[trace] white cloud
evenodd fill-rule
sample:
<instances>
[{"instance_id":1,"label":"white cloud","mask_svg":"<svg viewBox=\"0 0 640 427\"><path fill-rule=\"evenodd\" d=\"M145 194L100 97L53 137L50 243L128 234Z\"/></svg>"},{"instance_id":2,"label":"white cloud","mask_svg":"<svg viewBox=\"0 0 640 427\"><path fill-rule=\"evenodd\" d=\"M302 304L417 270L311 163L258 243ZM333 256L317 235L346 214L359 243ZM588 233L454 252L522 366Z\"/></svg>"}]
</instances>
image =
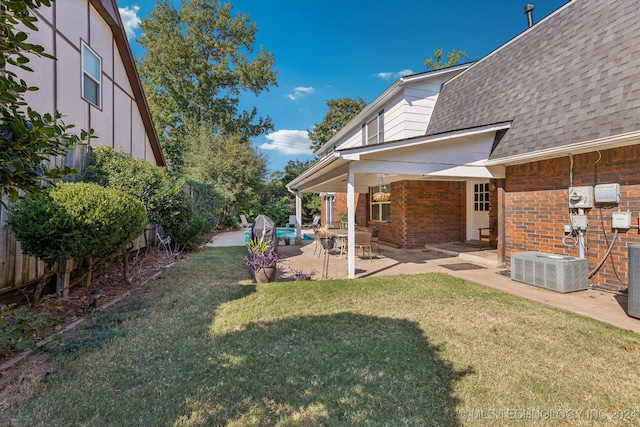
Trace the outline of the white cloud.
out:
<instances>
[{"instance_id":1,"label":"white cloud","mask_svg":"<svg viewBox=\"0 0 640 427\"><path fill-rule=\"evenodd\" d=\"M264 143L257 148L267 151L272 151L278 154L291 156L300 155L313 155L311 148L310 150L311 141L306 130L280 130L267 135L266 136L267 142Z\"/></svg>"},{"instance_id":2,"label":"white cloud","mask_svg":"<svg viewBox=\"0 0 640 427\"><path fill-rule=\"evenodd\" d=\"M315 88L311 87L304 87L300 86L295 88L293 93L287 95L288 98L293 101L301 98L308 94L311 94L315 92Z\"/></svg>"},{"instance_id":3,"label":"white cloud","mask_svg":"<svg viewBox=\"0 0 640 427\"><path fill-rule=\"evenodd\" d=\"M134 5L130 7L118 8L128 38L130 39L135 36L135 31L139 26L141 20L138 15L139 8L141 7Z\"/></svg>"},{"instance_id":4,"label":"white cloud","mask_svg":"<svg viewBox=\"0 0 640 427\"><path fill-rule=\"evenodd\" d=\"M384 80L388 80L400 78L409 75L414 74L414 71L410 69L405 69L398 72L381 72L373 75L376 77Z\"/></svg>"}]
</instances>

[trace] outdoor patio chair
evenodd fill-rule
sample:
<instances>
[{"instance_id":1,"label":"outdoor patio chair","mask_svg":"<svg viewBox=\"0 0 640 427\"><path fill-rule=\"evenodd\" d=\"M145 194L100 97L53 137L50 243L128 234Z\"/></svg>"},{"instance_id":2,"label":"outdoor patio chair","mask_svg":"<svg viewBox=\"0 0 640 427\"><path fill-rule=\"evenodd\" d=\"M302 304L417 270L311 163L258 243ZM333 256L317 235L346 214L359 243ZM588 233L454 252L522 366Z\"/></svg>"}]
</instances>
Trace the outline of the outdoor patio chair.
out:
<instances>
[{"instance_id":1,"label":"outdoor patio chair","mask_svg":"<svg viewBox=\"0 0 640 427\"><path fill-rule=\"evenodd\" d=\"M319 224L320 216L315 216L312 222L310 223L306 223L302 224L302 228L308 229L312 228L315 229L319 227Z\"/></svg>"},{"instance_id":2,"label":"outdoor patio chair","mask_svg":"<svg viewBox=\"0 0 640 427\"><path fill-rule=\"evenodd\" d=\"M241 229L246 230L250 229L251 227L251 223L248 222L245 215L244 214L240 214L240 219L241 221L239 225L240 225Z\"/></svg>"},{"instance_id":3,"label":"outdoor patio chair","mask_svg":"<svg viewBox=\"0 0 640 427\"><path fill-rule=\"evenodd\" d=\"M362 248L363 256L364 257L367 250L369 253L370 260L372 260L371 247L371 239L372 233L363 231L359 231L355 233L354 245L357 253L357 248Z\"/></svg>"},{"instance_id":4,"label":"outdoor patio chair","mask_svg":"<svg viewBox=\"0 0 640 427\"><path fill-rule=\"evenodd\" d=\"M291 227L295 228L297 224L297 222L296 215L289 215L289 220L287 224L286 225L287 228Z\"/></svg>"},{"instance_id":5,"label":"outdoor patio chair","mask_svg":"<svg viewBox=\"0 0 640 427\"><path fill-rule=\"evenodd\" d=\"M497 241L497 229L495 221L490 227L484 227L478 229L478 246L481 250L483 245L483 240L489 241L489 247L493 248Z\"/></svg>"},{"instance_id":6,"label":"outdoor patio chair","mask_svg":"<svg viewBox=\"0 0 640 427\"><path fill-rule=\"evenodd\" d=\"M171 255L172 252L171 247L171 238L169 235L162 237L157 231L156 233L157 238L158 242L157 244L158 246L158 250L162 249L166 252L167 256Z\"/></svg>"}]
</instances>

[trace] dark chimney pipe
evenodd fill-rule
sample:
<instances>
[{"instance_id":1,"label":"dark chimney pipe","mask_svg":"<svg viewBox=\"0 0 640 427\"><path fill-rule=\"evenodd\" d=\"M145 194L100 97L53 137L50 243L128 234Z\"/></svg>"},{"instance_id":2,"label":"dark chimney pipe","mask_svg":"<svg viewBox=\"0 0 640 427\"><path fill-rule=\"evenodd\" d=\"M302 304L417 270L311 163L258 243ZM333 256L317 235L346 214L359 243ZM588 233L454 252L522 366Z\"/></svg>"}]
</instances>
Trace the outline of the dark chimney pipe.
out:
<instances>
[{"instance_id":1,"label":"dark chimney pipe","mask_svg":"<svg viewBox=\"0 0 640 427\"><path fill-rule=\"evenodd\" d=\"M524 8L524 13L527 15L528 25L529 28L533 26L533 17L532 13L534 9L534 4L527 4Z\"/></svg>"}]
</instances>

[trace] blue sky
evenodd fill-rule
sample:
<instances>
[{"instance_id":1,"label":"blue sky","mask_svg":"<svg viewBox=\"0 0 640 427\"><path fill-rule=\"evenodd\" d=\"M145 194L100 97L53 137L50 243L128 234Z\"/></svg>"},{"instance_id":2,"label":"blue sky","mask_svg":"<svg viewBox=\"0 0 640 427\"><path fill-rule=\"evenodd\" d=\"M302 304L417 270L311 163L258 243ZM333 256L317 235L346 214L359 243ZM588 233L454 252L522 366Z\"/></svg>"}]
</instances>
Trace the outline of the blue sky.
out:
<instances>
[{"instance_id":1,"label":"blue sky","mask_svg":"<svg viewBox=\"0 0 640 427\"><path fill-rule=\"evenodd\" d=\"M409 0L394 2L376 0L362 1L328 0L317 2L277 0L236 0L231 2L235 10L247 13L258 28L255 47L273 51L278 72L278 86L256 97L251 94L245 95L241 105L247 110L256 105L259 115L272 117L275 127L275 132L255 138L252 143L269 156L270 171L283 170L288 160L307 160L313 158L306 131L322 120L327 111L326 101L330 99L363 97L370 104L400 76L425 71L423 61L441 47L445 53L455 49L465 51L471 61L480 59L526 29L525 0L494 0L487 2L464 0L437 1L433 0ZM156 0L116 0L127 29L134 56L143 54L135 40L142 34L137 24L153 10ZM537 0L533 12L534 22L538 21L565 4L568 0Z\"/></svg>"}]
</instances>

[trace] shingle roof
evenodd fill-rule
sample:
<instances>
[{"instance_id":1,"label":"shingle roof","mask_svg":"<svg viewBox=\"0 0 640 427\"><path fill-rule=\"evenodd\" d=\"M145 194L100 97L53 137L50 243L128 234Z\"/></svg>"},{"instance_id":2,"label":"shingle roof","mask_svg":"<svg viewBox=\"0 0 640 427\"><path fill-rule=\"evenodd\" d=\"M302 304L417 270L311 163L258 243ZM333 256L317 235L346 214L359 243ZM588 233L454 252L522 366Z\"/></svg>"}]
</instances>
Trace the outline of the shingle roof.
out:
<instances>
[{"instance_id":1,"label":"shingle roof","mask_svg":"<svg viewBox=\"0 0 640 427\"><path fill-rule=\"evenodd\" d=\"M428 135L512 120L512 126L490 156L493 159L615 135L640 129L640 3L636 0L618 0L611 2L599 0L572 0L568 5L532 27L519 37L481 60L443 86L427 131Z\"/></svg>"}]
</instances>

